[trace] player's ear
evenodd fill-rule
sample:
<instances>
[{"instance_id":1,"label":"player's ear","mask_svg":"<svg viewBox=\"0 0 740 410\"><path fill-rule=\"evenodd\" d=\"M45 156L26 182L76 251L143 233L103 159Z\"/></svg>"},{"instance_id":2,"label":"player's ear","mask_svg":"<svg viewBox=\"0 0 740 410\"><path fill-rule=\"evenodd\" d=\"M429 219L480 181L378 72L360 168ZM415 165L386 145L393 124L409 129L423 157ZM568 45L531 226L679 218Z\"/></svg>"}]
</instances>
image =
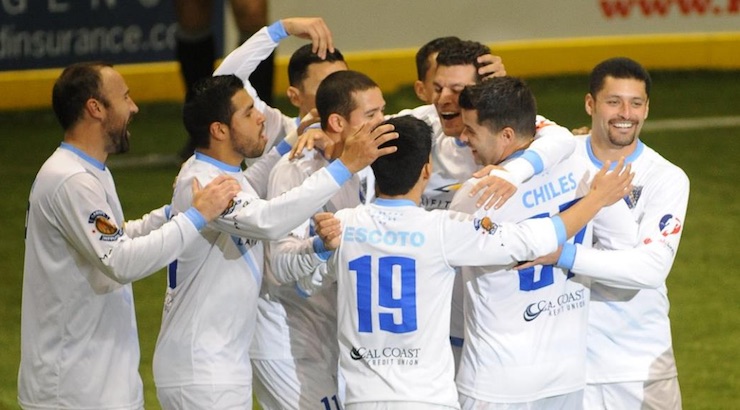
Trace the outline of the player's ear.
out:
<instances>
[{"instance_id":1,"label":"player's ear","mask_svg":"<svg viewBox=\"0 0 740 410\"><path fill-rule=\"evenodd\" d=\"M301 93L299 89L293 86L289 86L286 92L288 98L291 104L296 107L300 107L302 97Z\"/></svg>"},{"instance_id":2,"label":"player's ear","mask_svg":"<svg viewBox=\"0 0 740 410\"><path fill-rule=\"evenodd\" d=\"M339 133L343 130L346 124L342 116L336 113L333 113L328 116L327 123L328 130Z\"/></svg>"},{"instance_id":3,"label":"player's ear","mask_svg":"<svg viewBox=\"0 0 740 410\"><path fill-rule=\"evenodd\" d=\"M85 104L85 109L91 117L96 118L102 118L103 114L103 103L95 98L89 98Z\"/></svg>"},{"instance_id":4,"label":"player's ear","mask_svg":"<svg viewBox=\"0 0 740 410\"><path fill-rule=\"evenodd\" d=\"M424 84L421 80L416 80L414 84L414 90L418 98L425 103L429 103L431 102L427 100L427 98L425 94L425 89Z\"/></svg>"},{"instance_id":5,"label":"player's ear","mask_svg":"<svg viewBox=\"0 0 740 410\"><path fill-rule=\"evenodd\" d=\"M227 132L228 128L222 123L217 121L213 121L209 126L209 131L210 137L218 141L224 140L228 137Z\"/></svg>"},{"instance_id":6,"label":"player's ear","mask_svg":"<svg viewBox=\"0 0 740 410\"><path fill-rule=\"evenodd\" d=\"M427 162L423 166L421 174L422 178L426 180L430 179L430 178L432 174L432 165L431 161Z\"/></svg>"},{"instance_id":7,"label":"player's ear","mask_svg":"<svg viewBox=\"0 0 740 410\"><path fill-rule=\"evenodd\" d=\"M585 97L585 109L588 115L591 116L592 114L593 107L594 103L594 99L590 93L587 93Z\"/></svg>"},{"instance_id":8,"label":"player's ear","mask_svg":"<svg viewBox=\"0 0 740 410\"><path fill-rule=\"evenodd\" d=\"M516 137L515 131L510 127L504 127L501 133L501 137L508 143L511 143Z\"/></svg>"},{"instance_id":9,"label":"player's ear","mask_svg":"<svg viewBox=\"0 0 740 410\"><path fill-rule=\"evenodd\" d=\"M646 119L648 118L649 110L649 98L646 102L646 108L645 112L644 119Z\"/></svg>"}]
</instances>

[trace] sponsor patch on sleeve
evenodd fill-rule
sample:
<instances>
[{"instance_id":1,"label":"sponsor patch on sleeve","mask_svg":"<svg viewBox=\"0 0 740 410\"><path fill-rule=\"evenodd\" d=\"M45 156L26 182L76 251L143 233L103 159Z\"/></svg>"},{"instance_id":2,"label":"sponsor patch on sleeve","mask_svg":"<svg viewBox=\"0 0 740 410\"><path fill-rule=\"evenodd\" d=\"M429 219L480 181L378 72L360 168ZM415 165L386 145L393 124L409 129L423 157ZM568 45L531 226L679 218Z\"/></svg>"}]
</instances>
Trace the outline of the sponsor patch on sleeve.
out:
<instances>
[{"instance_id":1,"label":"sponsor patch on sleeve","mask_svg":"<svg viewBox=\"0 0 740 410\"><path fill-rule=\"evenodd\" d=\"M486 217L473 219L473 223L476 230L484 234L488 234L492 235L498 230L498 225L494 222L487 216Z\"/></svg>"},{"instance_id":2,"label":"sponsor patch on sleeve","mask_svg":"<svg viewBox=\"0 0 740 410\"><path fill-rule=\"evenodd\" d=\"M93 234L100 234L99 240L108 242L117 240L119 238L123 235L122 229L116 226L105 212L101 210L97 210L90 214L87 222L93 225Z\"/></svg>"}]
</instances>

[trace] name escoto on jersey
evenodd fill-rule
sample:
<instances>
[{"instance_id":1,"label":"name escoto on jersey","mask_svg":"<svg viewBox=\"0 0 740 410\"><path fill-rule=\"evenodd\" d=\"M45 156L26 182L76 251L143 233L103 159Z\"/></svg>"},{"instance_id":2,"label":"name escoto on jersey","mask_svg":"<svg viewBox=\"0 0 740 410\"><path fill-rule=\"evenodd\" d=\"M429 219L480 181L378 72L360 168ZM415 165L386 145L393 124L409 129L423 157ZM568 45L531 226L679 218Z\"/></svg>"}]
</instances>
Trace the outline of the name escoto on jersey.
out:
<instances>
[{"instance_id":1,"label":"name escoto on jersey","mask_svg":"<svg viewBox=\"0 0 740 410\"><path fill-rule=\"evenodd\" d=\"M404 246L419 247L425 244L425 236L422 232L414 231L372 230L362 227L349 226L344 230L343 237L346 242L351 242L377 244L383 243L390 246L397 246L406 247Z\"/></svg>"}]
</instances>

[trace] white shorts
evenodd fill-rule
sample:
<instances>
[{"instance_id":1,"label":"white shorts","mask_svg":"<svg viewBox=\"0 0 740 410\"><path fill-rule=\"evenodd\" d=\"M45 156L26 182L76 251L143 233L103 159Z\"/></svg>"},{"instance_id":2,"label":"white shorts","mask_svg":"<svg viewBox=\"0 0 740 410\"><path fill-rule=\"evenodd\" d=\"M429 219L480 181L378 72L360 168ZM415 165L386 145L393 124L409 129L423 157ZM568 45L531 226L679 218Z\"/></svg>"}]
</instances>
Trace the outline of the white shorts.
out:
<instances>
[{"instance_id":1,"label":"white shorts","mask_svg":"<svg viewBox=\"0 0 740 410\"><path fill-rule=\"evenodd\" d=\"M677 377L667 379L641 382L606 383L602 384L588 384L585 390L584 401L585 408L589 410L678 410L682 409L682 403L679 383Z\"/></svg>"},{"instance_id":2,"label":"white shorts","mask_svg":"<svg viewBox=\"0 0 740 410\"><path fill-rule=\"evenodd\" d=\"M545 398L533 401L517 403L505 403L489 402L478 400L460 393L459 398L462 410L558 410L583 410L584 390L579 390L569 393Z\"/></svg>"},{"instance_id":3,"label":"white shorts","mask_svg":"<svg viewBox=\"0 0 740 410\"><path fill-rule=\"evenodd\" d=\"M253 403L251 386L245 385L189 385L183 386L157 388L157 397L163 410L211 409L216 410L240 410L252 408Z\"/></svg>"},{"instance_id":4,"label":"white shorts","mask_svg":"<svg viewBox=\"0 0 740 410\"><path fill-rule=\"evenodd\" d=\"M253 381L256 398L263 410L300 409L341 410L342 408L340 400L337 394L337 362L333 366L320 360L306 359L282 360L264 360L252 359L253 374L256 376Z\"/></svg>"}]
</instances>

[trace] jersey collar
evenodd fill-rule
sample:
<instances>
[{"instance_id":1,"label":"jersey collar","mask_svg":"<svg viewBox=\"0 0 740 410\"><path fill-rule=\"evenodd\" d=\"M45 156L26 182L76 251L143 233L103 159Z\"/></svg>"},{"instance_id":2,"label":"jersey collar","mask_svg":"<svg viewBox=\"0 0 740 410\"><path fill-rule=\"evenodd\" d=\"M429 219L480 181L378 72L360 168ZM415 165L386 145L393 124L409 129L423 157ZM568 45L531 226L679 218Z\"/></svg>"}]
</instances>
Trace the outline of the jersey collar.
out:
<instances>
[{"instance_id":1,"label":"jersey collar","mask_svg":"<svg viewBox=\"0 0 740 410\"><path fill-rule=\"evenodd\" d=\"M222 170L229 172L240 172L241 168L238 166L234 166L220 161L201 152L197 151L195 153L195 159L209 163Z\"/></svg>"},{"instance_id":2,"label":"jersey collar","mask_svg":"<svg viewBox=\"0 0 740 410\"><path fill-rule=\"evenodd\" d=\"M380 198L376 198L374 201L375 204L380 206L391 207L414 206L414 207L418 206L412 201L407 199L396 199Z\"/></svg>"},{"instance_id":3,"label":"jersey collar","mask_svg":"<svg viewBox=\"0 0 740 410\"><path fill-rule=\"evenodd\" d=\"M105 170L105 164L90 156L78 148L66 142L61 142L60 148L68 150L74 153L84 160L100 170Z\"/></svg>"},{"instance_id":4,"label":"jersey collar","mask_svg":"<svg viewBox=\"0 0 740 410\"><path fill-rule=\"evenodd\" d=\"M603 167L603 162L598 159L593 152L591 144L591 138L590 134L586 139L586 147L588 156L590 160L596 167L601 168ZM638 139L637 146L632 154L625 158L625 165L633 162L640 156L644 149L644 145L641 140ZM614 169L616 165L616 162L613 162L610 166L610 170Z\"/></svg>"}]
</instances>

